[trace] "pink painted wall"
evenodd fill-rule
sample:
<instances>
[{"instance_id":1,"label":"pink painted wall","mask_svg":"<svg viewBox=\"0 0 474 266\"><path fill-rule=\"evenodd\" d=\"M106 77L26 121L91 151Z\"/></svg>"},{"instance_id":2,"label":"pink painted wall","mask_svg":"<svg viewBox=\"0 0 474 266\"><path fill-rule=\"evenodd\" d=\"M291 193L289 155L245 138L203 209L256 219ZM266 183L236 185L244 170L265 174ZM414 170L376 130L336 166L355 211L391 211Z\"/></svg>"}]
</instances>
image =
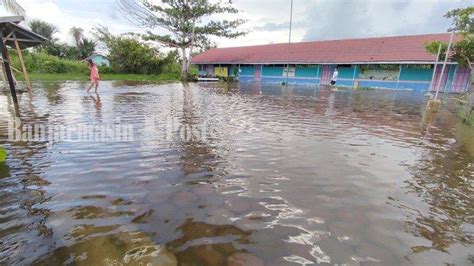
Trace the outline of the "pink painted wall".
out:
<instances>
[{"instance_id":1,"label":"pink painted wall","mask_svg":"<svg viewBox=\"0 0 474 266\"><path fill-rule=\"evenodd\" d=\"M466 91L469 80L470 70L467 68L460 68L454 65L451 65L446 68L440 88L440 92L444 92L444 91L452 93L463 93ZM435 75L435 79L434 83L432 87L432 91L436 91L438 80L439 82L439 77L441 73L442 67L440 66L437 70ZM451 71L451 77L447 85L448 76Z\"/></svg>"},{"instance_id":2,"label":"pink painted wall","mask_svg":"<svg viewBox=\"0 0 474 266\"><path fill-rule=\"evenodd\" d=\"M256 82L260 82L261 80L262 65L255 65L254 68L254 81Z\"/></svg>"},{"instance_id":3,"label":"pink painted wall","mask_svg":"<svg viewBox=\"0 0 474 266\"><path fill-rule=\"evenodd\" d=\"M470 71L470 69L466 68L457 68L454 78L452 82L451 89L450 91L454 93L461 93L465 92L469 81Z\"/></svg>"},{"instance_id":4,"label":"pink painted wall","mask_svg":"<svg viewBox=\"0 0 474 266\"><path fill-rule=\"evenodd\" d=\"M441 73L442 69L442 65L438 65L435 76L434 81L431 88L432 91L436 91L436 90L438 86L439 80ZM441 81L440 92L443 92L446 86L446 82L448 77L449 71L449 65L445 70Z\"/></svg>"},{"instance_id":5,"label":"pink painted wall","mask_svg":"<svg viewBox=\"0 0 474 266\"><path fill-rule=\"evenodd\" d=\"M323 65L322 67L321 84L322 85L329 85L330 81L331 78L334 71L334 66L328 65Z\"/></svg>"}]
</instances>

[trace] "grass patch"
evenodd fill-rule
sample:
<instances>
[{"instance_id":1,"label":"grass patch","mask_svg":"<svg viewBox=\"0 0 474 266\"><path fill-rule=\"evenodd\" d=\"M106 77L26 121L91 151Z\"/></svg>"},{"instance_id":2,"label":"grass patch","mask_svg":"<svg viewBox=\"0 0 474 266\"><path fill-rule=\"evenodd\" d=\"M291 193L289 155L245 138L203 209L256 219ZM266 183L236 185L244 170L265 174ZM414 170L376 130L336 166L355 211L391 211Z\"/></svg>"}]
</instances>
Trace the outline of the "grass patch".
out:
<instances>
[{"instance_id":1,"label":"grass patch","mask_svg":"<svg viewBox=\"0 0 474 266\"><path fill-rule=\"evenodd\" d=\"M474 114L471 114L466 121L466 124L472 127L474 127Z\"/></svg>"},{"instance_id":2,"label":"grass patch","mask_svg":"<svg viewBox=\"0 0 474 266\"><path fill-rule=\"evenodd\" d=\"M114 80L137 81L176 81L180 79L179 74L173 73L162 73L164 74L154 75L132 74L101 74L101 80ZM75 81L89 81L89 75L81 73L63 73L59 74L41 73L31 73L29 78L33 81L66 81L70 80Z\"/></svg>"}]
</instances>

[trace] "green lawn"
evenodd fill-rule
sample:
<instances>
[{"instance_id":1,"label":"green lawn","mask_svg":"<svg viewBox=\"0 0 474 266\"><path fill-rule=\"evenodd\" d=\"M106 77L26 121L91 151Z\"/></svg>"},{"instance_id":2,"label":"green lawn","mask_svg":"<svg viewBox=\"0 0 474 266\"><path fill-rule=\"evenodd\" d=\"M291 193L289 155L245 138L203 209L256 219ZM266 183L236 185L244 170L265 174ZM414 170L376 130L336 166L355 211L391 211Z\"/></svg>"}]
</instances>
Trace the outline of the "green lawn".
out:
<instances>
[{"instance_id":1,"label":"green lawn","mask_svg":"<svg viewBox=\"0 0 474 266\"><path fill-rule=\"evenodd\" d=\"M163 73L165 74L153 75L129 74L101 74L101 80L117 80L140 81L177 81L180 79L179 75L172 73ZM89 76L85 74L79 73L66 73L58 74L36 73L30 73L30 79L33 81L59 81L74 80L85 81L89 80Z\"/></svg>"}]
</instances>

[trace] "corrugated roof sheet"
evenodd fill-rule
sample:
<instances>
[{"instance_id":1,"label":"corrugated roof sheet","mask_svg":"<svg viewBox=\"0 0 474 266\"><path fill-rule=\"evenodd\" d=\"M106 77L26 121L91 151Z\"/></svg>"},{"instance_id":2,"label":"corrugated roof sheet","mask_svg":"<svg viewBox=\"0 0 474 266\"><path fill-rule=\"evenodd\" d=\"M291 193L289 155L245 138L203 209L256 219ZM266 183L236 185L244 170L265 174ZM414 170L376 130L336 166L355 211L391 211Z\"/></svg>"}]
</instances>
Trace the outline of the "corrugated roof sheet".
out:
<instances>
[{"instance_id":1,"label":"corrugated roof sheet","mask_svg":"<svg viewBox=\"0 0 474 266\"><path fill-rule=\"evenodd\" d=\"M288 63L311 63L315 64L336 63L355 63L408 62L435 62L435 56L427 52L424 46L425 43L435 41L442 41L449 42L450 33L443 33L441 34L435 34L404 36L339 40L306 42L287 44L274 44L244 47L222 48L215 48L198 55L192 59L192 63L197 64L227 63L230 64L251 64L264 63L269 64Z\"/></svg>"}]
</instances>

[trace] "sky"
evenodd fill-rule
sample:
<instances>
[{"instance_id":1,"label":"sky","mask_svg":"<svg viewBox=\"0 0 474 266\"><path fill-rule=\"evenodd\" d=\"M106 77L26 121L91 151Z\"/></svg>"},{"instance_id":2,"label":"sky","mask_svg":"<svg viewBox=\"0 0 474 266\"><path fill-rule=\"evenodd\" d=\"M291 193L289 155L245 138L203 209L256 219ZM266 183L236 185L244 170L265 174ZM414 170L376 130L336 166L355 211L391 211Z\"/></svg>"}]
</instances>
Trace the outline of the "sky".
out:
<instances>
[{"instance_id":1,"label":"sky","mask_svg":"<svg viewBox=\"0 0 474 266\"><path fill-rule=\"evenodd\" d=\"M446 32L452 21L443 17L446 12L452 9L472 5L471 0L294 0L293 25L292 42L403 35ZM72 38L69 34L69 29L74 26L84 28L87 36L90 32L96 25L103 25L109 28L111 32L116 33L139 32L144 30L133 25L126 19L114 0L16 0L26 11L28 19L40 19L56 25L61 31L55 35L62 41L72 43ZM241 29L249 33L236 39L213 39L219 47L227 47L288 42L288 35L290 12L290 0L233 0L234 6L241 11L238 17L248 19ZM151 29L159 34L162 29ZM230 18L233 16L221 16L220 18Z\"/></svg>"}]
</instances>

